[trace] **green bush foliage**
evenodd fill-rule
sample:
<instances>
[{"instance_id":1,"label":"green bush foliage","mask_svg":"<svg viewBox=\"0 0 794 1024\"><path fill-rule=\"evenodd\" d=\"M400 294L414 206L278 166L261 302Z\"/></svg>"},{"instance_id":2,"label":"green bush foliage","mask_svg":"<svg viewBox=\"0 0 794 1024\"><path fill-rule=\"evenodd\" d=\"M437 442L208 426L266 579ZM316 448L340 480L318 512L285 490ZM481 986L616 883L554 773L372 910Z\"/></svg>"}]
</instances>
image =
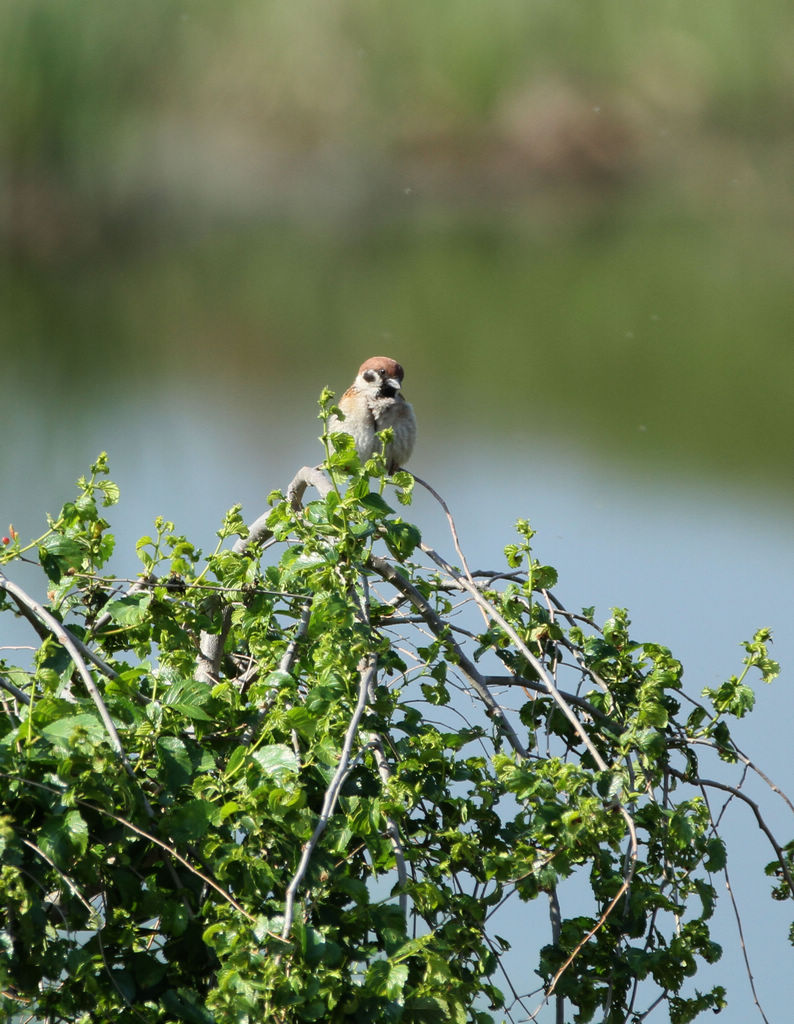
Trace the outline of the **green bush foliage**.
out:
<instances>
[{"instance_id":1,"label":"green bush foliage","mask_svg":"<svg viewBox=\"0 0 794 1024\"><path fill-rule=\"evenodd\" d=\"M698 991L690 980L721 953L709 930L717 893L711 877L726 865L726 850L704 795L712 784L747 802L740 785L750 763L731 738L729 723L752 710L751 669L772 680L766 629L747 644L742 673L695 700L681 689L682 666L664 646L632 640L627 613L617 609L599 626L590 608L573 614L552 593L557 573L534 557L530 524L520 521L502 569L471 573L458 549L453 567L398 513L410 501L415 479L403 471L385 481L382 458L360 467L348 437L325 438L329 482L307 505L274 491L266 514L249 529L235 507L228 513L208 557L162 519L137 546L142 572L126 582L106 573L114 542L104 514L119 498L103 455L42 536L27 543L10 530L1 553L0 612L26 618L37 644L30 665L1 662L0 805L0 1006L8 1020L190 1022L485 1022L523 1019L550 1000L575 1021L634 1021L658 1005L677 1024L726 1005L722 987ZM498 972L510 943L495 928L508 903L517 919L535 899L543 901L548 933L530 932L521 979ZM792 897L792 852L769 833L778 898ZM7 573L33 560L46 577L46 601L36 602ZM567 887L577 879L589 889L588 903L565 917ZM717 780L704 779L699 763L708 757Z\"/></svg>"}]
</instances>

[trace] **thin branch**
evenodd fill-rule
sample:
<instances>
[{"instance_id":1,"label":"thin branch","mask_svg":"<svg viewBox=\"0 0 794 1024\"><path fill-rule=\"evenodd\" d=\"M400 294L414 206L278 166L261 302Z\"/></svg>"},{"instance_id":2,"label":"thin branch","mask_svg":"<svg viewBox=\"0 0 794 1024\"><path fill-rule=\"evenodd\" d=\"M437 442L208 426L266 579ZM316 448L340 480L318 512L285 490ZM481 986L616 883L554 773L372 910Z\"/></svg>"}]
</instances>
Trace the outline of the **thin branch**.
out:
<instances>
[{"instance_id":1,"label":"thin branch","mask_svg":"<svg viewBox=\"0 0 794 1024\"><path fill-rule=\"evenodd\" d=\"M23 691L14 685L14 684L0 676L0 686L4 689L16 699L22 703L28 706L30 705L30 697Z\"/></svg>"},{"instance_id":2,"label":"thin branch","mask_svg":"<svg viewBox=\"0 0 794 1024\"><path fill-rule=\"evenodd\" d=\"M286 496L293 510L298 511L302 506L302 500L307 487L314 486L322 499L332 490L332 484L319 467L304 466L296 474L287 489Z\"/></svg>"},{"instance_id":3,"label":"thin branch","mask_svg":"<svg viewBox=\"0 0 794 1024\"><path fill-rule=\"evenodd\" d=\"M92 917L96 912L89 902L83 896L75 884L39 847L29 840L22 838L21 842L32 850L46 862L59 876L67 886L72 893L86 909Z\"/></svg>"},{"instance_id":4,"label":"thin branch","mask_svg":"<svg viewBox=\"0 0 794 1024\"><path fill-rule=\"evenodd\" d=\"M291 673L300 641L307 633L311 618L312 606L311 599L306 597L306 603L303 608L298 625L283 654L278 667L281 672ZM244 731L241 741L241 746L248 746L251 742L268 711L272 701L267 697L256 718ZM247 683L248 670L239 680L243 683Z\"/></svg>"},{"instance_id":5,"label":"thin branch","mask_svg":"<svg viewBox=\"0 0 794 1024\"><path fill-rule=\"evenodd\" d=\"M572 654L582 672L590 678L603 692L608 693L608 687L606 683L585 661L580 650L565 637L562 637L556 641ZM572 626L577 620L582 621L601 631L589 618L568 612L557 598L549 590L543 589L541 591L546 601L552 621L557 614L561 615L567 619Z\"/></svg>"},{"instance_id":6,"label":"thin branch","mask_svg":"<svg viewBox=\"0 0 794 1024\"><path fill-rule=\"evenodd\" d=\"M548 894L549 902L549 911L553 945L558 946L560 941L561 933L561 910L556 886L553 886ZM555 1012L556 1024L564 1024L564 1012L565 1002L563 997L558 994L555 1000Z\"/></svg>"},{"instance_id":7,"label":"thin branch","mask_svg":"<svg viewBox=\"0 0 794 1024\"><path fill-rule=\"evenodd\" d=\"M124 583L131 584L122 596L128 596L144 590L152 590L159 587L178 594L185 588L190 591L205 591L209 593L228 594L239 594L243 588L241 585L229 586L211 582L183 581L177 585L170 576L149 576L143 579L135 579L115 576L107 577L94 573L75 571L75 578L81 577L98 584L111 584ZM275 597L293 598L303 596L289 591L275 590L258 586L251 587L245 586L246 592ZM105 614L91 627L94 632L110 619L110 614ZM252 543L250 535L241 541L246 546ZM266 521L270 513L266 511L261 518ZM231 550L237 550L236 545L241 543L239 538Z\"/></svg>"},{"instance_id":8,"label":"thin branch","mask_svg":"<svg viewBox=\"0 0 794 1024\"><path fill-rule=\"evenodd\" d=\"M503 709L492 695L484 678L475 665L451 636L447 626L419 591L385 559L371 555L367 564L379 575L407 597L410 602L420 613L435 635L447 645L457 662L457 667L465 674L475 691L483 702L490 717L497 721L515 751L524 759L530 755L513 728Z\"/></svg>"},{"instance_id":9,"label":"thin branch","mask_svg":"<svg viewBox=\"0 0 794 1024\"><path fill-rule=\"evenodd\" d=\"M118 732L99 691L84 661L79 648L83 647L64 625L16 584L11 581L0 570L0 589L4 590L14 598L15 602L29 609L64 648L70 656L98 712L108 734L113 748L116 752L129 776L135 780L135 773L124 751Z\"/></svg>"},{"instance_id":10,"label":"thin branch","mask_svg":"<svg viewBox=\"0 0 794 1024\"><path fill-rule=\"evenodd\" d=\"M195 678L200 681L211 683L218 679L225 641L231 622L229 608L224 610L220 632L216 633L202 631L199 642L199 651L195 673ZM287 498L295 511L300 507L304 492L309 485L315 486L323 498L331 489L331 485L327 478L317 467L302 467L287 487ZM266 542L274 536L267 525L271 512L267 509L249 526L247 537L237 539L231 550L238 554L244 554L252 545Z\"/></svg>"},{"instance_id":11,"label":"thin branch","mask_svg":"<svg viewBox=\"0 0 794 1024\"><path fill-rule=\"evenodd\" d=\"M48 627L36 610L36 608L44 609L23 590L11 581L0 570L0 589L6 590L13 598L20 612L28 621L32 625L40 639L44 640L53 630ZM72 644L80 653L83 658L93 663L104 675L114 680L118 678L118 673L86 646L83 641L69 630L67 626L52 617L54 622L58 623L59 630L66 632Z\"/></svg>"},{"instance_id":12,"label":"thin branch","mask_svg":"<svg viewBox=\"0 0 794 1024\"><path fill-rule=\"evenodd\" d=\"M591 704L588 700L570 692L559 689L560 696L569 703L580 708L594 719L616 730L619 734L622 730L617 722ZM545 685L525 677L515 675L505 676L496 676L490 675L485 678L489 686L518 686L535 691L545 696L550 696L548 689Z\"/></svg>"},{"instance_id":13,"label":"thin branch","mask_svg":"<svg viewBox=\"0 0 794 1024\"><path fill-rule=\"evenodd\" d=\"M693 778L676 769L669 767L669 773L681 780L698 786L718 789L728 793L747 804L753 812L759 827L766 836L775 853L783 875L793 897L794 895L794 880L788 866L784 852L776 840L773 834L765 822L757 803L739 790L734 787L716 780L706 779L701 777Z\"/></svg>"},{"instance_id":14,"label":"thin branch","mask_svg":"<svg viewBox=\"0 0 794 1024\"><path fill-rule=\"evenodd\" d=\"M546 1000L552 994L560 978L576 958L581 950L604 924L623 895L629 889L636 867L638 848L638 843L633 819L623 807L618 808L626 822L630 839L630 846L627 852L627 866L624 872L624 879L617 892L593 927L580 941L554 976L546 991Z\"/></svg>"},{"instance_id":15,"label":"thin branch","mask_svg":"<svg viewBox=\"0 0 794 1024\"><path fill-rule=\"evenodd\" d=\"M196 868L174 848L149 832L130 821L106 809L83 800L78 799L76 802L97 812L108 816L140 836L155 844L185 867L191 873L200 879L217 893L236 910L249 920L254 921L254 917L246 912L242 906L213 879L208 875Z\"/></svg>"},{"instance_id":16,"label":"thin branch","mask_svg":"<svg viewBox=\"0 0 794 1024\"><path fill-rule=\"evenodd\" d=\"M453 542L456 552L460 560L467 579L474 586L474 581L466 559L460 544L455 523L450 510L446 503L439 493L428 483L412 473L415 481L425 488L437 501L441 506L448 521ZM481 608L480 610L484 617L487 626L488 620Z\"/></svg>"},{"instance_id":17,"label":"thin branch","mask_svg":"<svg viewBox=\"0 0 794 1024\"><path fill-rule=\"evenodd\" d=\"M407 864L398 826L393 816L386 814L387 832L393 849L400 890L399 901L400 912L407 918L408 906L408 898L406 890L408 879ZM377 734L371 734L370 743L381 780L384 785L388 784L392 776L391 770L385 755L381 736Z\"/></svg>"},{"instance_id":18,"label":"thin branch","mask_svg":"<svg viewBox=\"0 0 794 1024\"><path fill-rule=\"evenodd\" d=\"M787 794L746 755L732 742L729 750L749 769L759 776L766 785L785 802L789 809L794 813L794 804ZM687 738L687 742L691 745L699 744L707 746L716 749L720 746L712 741L705 738L697 738L691 739Z\"/></svg>"},{"instance_id":19,"label":"thin branch","mask_svg":"<svg viewBox=\"0 0 794 1024\"><path fill-rule=\"evenodd\" d=\"M511 1021L515 1019L511 1011L513 1006L518 1004L525 1013L529 1011L523 1002L523 998L518 993L504 965L502 957L497 949L493 940L487 934L483 934L483 939L490 949L501 973L504 977L506 983L510 990L513 997L513 1001L509 1007L505 1007L505 1011L508 1015Z\"/></svg>"},{"instance_id":20,"label":"thin branch","mask_svg":"<svg viewBox=\"0 0 794 1024\"><path fill-rule=\"evenodd\" d=\"M753 974L745 941L741 918L732 887L727 867L723 871L726 886L732 906L739 936L739 939L748 979L754 1002L765 1024L770 1024L761 1005L756 988Z\"/></svg>"},{"instance_id":21,"label":"thin branch","mask_svg":"<svg viewBox=\"0 0 794 1024\"><path fill-rule=\"evenodd\" d=\"M637 1015L635 1015L638 1022L646 1020L660 1004L668 998L668 989L663 989L658 996L649 1006L646 1010Z\"/></svg>"},{"instance_id":22,"label":"thin branch","mask_svg":"<svg viewBox=\"0 0 794 1024\"><path fill-rule=\"evenodd\" d=\"M749 769L757 774L768 787L784 801L790 810L794 813L794 804L785 792L775 783L748 757L734 745L733 750L736 755Z\"/></svg>"},{"instance_id":23,"label":"thin branch","mask_svg":"<svg viewBox=\"0 0 794 1024\"><path fill-rule=\"evenodd\" d=\"M514 628L494 606L491 602L487 601L476 587L458 573L440 555L423 543L420 547L464 589L471 593L475 600L508 635L532 666L545 686L547 691L559 706L590 753L599 769L606 771L608 767L591 740L583 726L561 694L544 666L536 656L532 653Z\"/></svg>"},{"instance_id":24,"label":"thin branch","mask_svg":"<svg viewBox=\"0 0 794 1024\"><path fill-rule=\"evenodd\" d=\"M346 733L339 762L333 777L326 791L319 819L310 840L305 844L298 867L287 889L285 899L284 922L281 934L282 939L288 940L293 921L295 896L308 868L312 854L327 825L337 801L341 787L348 771L353 742L367 704L370 685L377 668L377 657L369 654L359 665L360 674L358 700Z\"/></svg>"}]
</instances>

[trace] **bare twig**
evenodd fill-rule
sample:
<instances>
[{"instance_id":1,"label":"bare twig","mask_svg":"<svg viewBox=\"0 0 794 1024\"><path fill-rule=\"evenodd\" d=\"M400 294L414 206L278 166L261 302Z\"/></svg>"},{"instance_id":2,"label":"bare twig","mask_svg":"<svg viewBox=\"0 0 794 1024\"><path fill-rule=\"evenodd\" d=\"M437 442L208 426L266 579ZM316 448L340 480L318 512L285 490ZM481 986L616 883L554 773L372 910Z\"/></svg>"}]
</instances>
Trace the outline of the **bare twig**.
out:
<instances>
[{"instance_id":1,"label":"bare twig","mask_svg":"<svg viewBox=\"0 0 794 1024\"><path fill-rule=\"evenodd\" d=\"M31 624L39 637L43 639L53 631L43 620L34 607L43 608L0 571L0 589L6 590L13 598L20 612ZM52 620L58 624L60 630L68 635L70 641L84 659L90 661L105 675L109 678L114 679L118 677L116 672L103 660L88 648L84 642L70 631L63 623L51 616ZM15 587L18 593L14 592Z\"/></svg>"},{"instance_id":2,"label":"bare twig","mask_svg":"<svg viewBox=\"0 0 794 1024\"><path fill-rule=\"evenodd\" d=\"M561 694L541 661L532 653L514 628L494 606L491 602L487 601L476 586L463 577L439 555L431 548L422 543L421 549L457 582L461 588L468 591L479 605L487 612L488 616L504 630L532 666L548 692L559 706L590 753L599 769L606 771L608 767L579 720Z\"/></svg>"},{"instance_id":3,"label":"bare twig","mask_svg":"<svg viewBox=\"0 0 794 1024\"><path fill-rule=\"evenodd\" d=\"M0 676L0 686L20 702L28 706L30 705L30 697L23 691L8 680Z\"/></svg>"},{"instance_id":4,"label":"bare twig","mask_svg":"<svg viewBox=\"0 0 794 1024\"><path fill-rule=\"evenodd\" d=\"M580 941L563 964L557 971L546 991L546 1000L552 994L560 978L579 954L581 950L604 924L619 901L629 888L635 871L638 852L638 843L633 819L623 807L617 807L626 822L630 840L629 849L626 856L627 865L624 874L624 879L616 894L607 906L596 923Z\"/></svg>"},{"instance_id":5,"label":"bare twig","mask_svg":"<svg viewBox=\"0 0 794 1024\"><path fill-rule=\"evenodd\" d=\"M723 871L726 888L728 892L737 926L739 939L749 984L753 999L764 1024L769 1024L768 1019L760 1003L745 941L741 917L734 894L727 867Z\"/></svg>"},{"instance_id":6,"label":"bare twig","mask_svg":"<svg viewBox=\"0 0 794 1024\"><path fill-rule=\"evenodd\" d=\"M81 893L75 884L52 860L47 854L32 842L22 837L21 842L33 851L51 867L67 886L72 893L85 908L91 917L96 913L94 909Z\"/></svg>"},{"instance_id":7,"label":"bare twig","mask_svg":"<svg viewBox=\"0 0 794 1024\"><path fill-rule=\"evenodd\" d=\"M585 713L601 723L612 728L618 732L622 731L618 723L590 703L587 699L570 692L558 689L561 697L572 705L581 708ZM530 689L545 696L549 696L548 688L543 684L525 677L512 675L508 676L494 676L490 675L485 678L488 685L496 687L501 686L519 686L526 689Z\"/></svg>"},{"instance_id":8,"label":"bare twig","mask_svg":"<svg viewBox=\"0 0 794 1024\"><path fill-rule=\"evenodd\" d=\"M406 859L398 825L392 816L386 814L387 832L393 850L400 889L399 902L400 912L407 918L408 902L406 888L408 877ZM384 752L382 738L377 734L371 734L370 743L381 780L384 785L388 784L392 774Z\"/></svg>"},{"instance_id":9,"label":"bare twig","mask_svg":"<svg viewBox=\"0 0 794 1024\"><path fill-rule=\"evenodd\" d=\"M728 893L738 933L740 945L750 988L755 1004L765 1024L769 1024L759 999L745 941L743 926L741 916L733 890L727 865L721 870L724 876L726 889ZM712 833L719 838L718 824L728 805L734 797L730 795L723 806L716 822L711 807L711 803L707 789L701 786L701 791L710 816ZM746 765L745 772L749 769Z\"/></svg>"},{"instance_id":10,"label":"bare twig","mask_svg":"<svg viewBox=\"0 0 794 1024\"><path fill-rule=\"evenodd\" d=\"M730 794L750 807L755 817L760 830L765 834L774 851L784 877L791 893L794 897L794 881L784 853L764 819L757 803L737 788L715 780L700 777L694 778L688 777L685 773L670 767L668 772L681 780L700 786L721 790Z\"/></svg>"},{"instance_id":11,"label":"bare twig","mask_svg":"<svg viewBox=\"0 0 794 1024\"><path fill-rule=\"evenodd\" d=\"M555 946L559 945L561 934L561 912L557 890L555 886L548 892L550 920L552 936L552 941ZM555 1000L555 1012L556 1024L564 1024L564 1010L565 1002L563 997L558 994Z\"/></svg>"},{"instance_id":12,"label":"bare twig","mask_svg":"<svg viewBox=\"0 0 794 1024\"><path fill-rule=\"evenodd\" d=\"M501 706L492 695L484 678L473 662L453 639L445 623L416 588L386 560L377 556L371 555L368 564L381 576L407 597L411 603L420 613L435 635L445 643L454 653L458 667L466 676L474 689L485 705L488 715L499 724L513 748L522 758L528 757L528 751L519 738Z\"/></svg>"},{"instance_id":13,"label":"bare twig","mask_svg":"<svg viewBox=\"0 0 794 1024\"><path fill-rule=\"evenodd\" d=\"M130 596L135 593L162 587L167 591L176 592L185 588L191 591L205 591L209 593L228 594L239 594L242 589L240 585L226 586L219 583L195 580L188 582L177 580L168 576L151 576L135 579L128 577L105 577L95 573L75 571L74 575L76 579L81 578L105 585L122 583L130 584L122 596ZM247 591L263 595L288 598L302 596L289 591L275 590L260 586L246 587ZM112 617L106 613L95 622L91 631L95 631L102 625L106 624ZM250 535L237 541L231 550L238 550L237 545L245 545L240 549L245 550L245 546L252 543ZM266 511L260 519L266 520L270 513Z\"/></svg>"},{"instance_id":14,"label":"bare twig","mask_svg":"<svg viewBox=\"0 0 794 1024\"><path fill-rule=\"evenodd\" d=\"M794 804L785 792L761 769L732 742L730 746L731 752L751 771L758 775L769 788L784 801L790 810L794 813ZM719 744L710 739L702 738L686 739L690 745L703 745L716 750L719 748Z\"/></svg>"},{"instance_id":15,"label":"bare twig","mask_svg":"<svg viewBox=\"0 0 794 1024\"><path fill-rule=\"evenodd\" d=\"M425 488L436 500L441 506L448 521L453 542L456 552L460 560L467 579L474 586L474 581L466 559L461 547L454 519L448 506L440 494L428 483L414 474L412 474L415 481ZM480 610L485 619L486 625L488 621L482 608Z\"/></svg>"},{"instance_id":16,"label":"bare twig","mask_svg":"<svg viewBox=\"0 0 794 1024\"><path fill-rule=\"evenodd\" d=\"M310 840L305 844L298 867L288 886L285 898L284 921L281 936L285 941L289 938L294 916L295 896L308 868L312 854L327 825L337 801L343 782L348 771L353 743L368 700L369 688L377 668L377 659L375 655L369 655L359 664L359 689L357 703L346 732L339 763L326 791L319 819Z\"/></svg>"},{"instance_id":17,"label":"bare twig","mask_svg":"<svg viewBox=\"0 0 794 1024\"><path fill-rule=\"evenodd\" d=\"M197 680L209 683L216 682L219 674L225 640L231 621L228 607L224 610L220 632L216 633L201 631L195 676ZM300 508L303 496L308 486L313 485L323 498L331 490L331 483L318 467L302 467L287 487L287 497L294 511ZM273 537L272 531L268 528L267 523L271 513L269 509L263 513L249 526L247 536L236 541L231 550L238 554L244 554L252 545L266 542Z\"/></svg>"},{"instance_id":18,"label":"bare twig","mask_svg":"<svg viewBox=\"0 0 794 1024\"><path fill-rule=\"evenodd\" d=\"M311 618L312 605L310 598L306 598L306 603L303 608L298 625L281 658L278 667L281 672L290 673L294 664L300 641L306 634ZM248 746L252 741L267 712L270 701L267 697L263 706L260 710L255 720L246 729L241 740L241 745ZM248 681L248 671L240 678L240 682L244 684ZM293 745L295 745L295 738L293 729Z\"/></svg>"},{"instance_id":19,"label":"bare twig","mask_svg":"<svg viewBox=\"0 0 794 1024\"><path fill-rule=\"evenodd\" d=\"M32 598L20 587L11 581L0 570L0 588L12 596L17 604L23 606L33 613L46 629L63 646L70 656L88 692L98 711L103 724L109 736L112 745L129 776L135 780L135 773L124 751L118 732L101 695L86 665L80 650L84 645L80 644L67 628L40 604Z\"/></svg>"}]
</instances>

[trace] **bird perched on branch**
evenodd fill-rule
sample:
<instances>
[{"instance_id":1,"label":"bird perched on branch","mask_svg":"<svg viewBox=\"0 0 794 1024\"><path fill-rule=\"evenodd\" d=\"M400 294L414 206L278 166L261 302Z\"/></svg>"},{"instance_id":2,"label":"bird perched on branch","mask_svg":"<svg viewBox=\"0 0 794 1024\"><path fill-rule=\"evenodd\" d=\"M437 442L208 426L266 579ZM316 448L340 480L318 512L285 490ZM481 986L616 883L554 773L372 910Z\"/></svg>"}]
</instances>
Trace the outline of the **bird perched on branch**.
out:
<instances>
[{"instance_id":1,"label":"bird perched on branch","mask_svg":"<svg viewBox=\"0 0 794 1024\"><path fill-rule=\"evenodd\" d=\"M404 371L400 364L388 357L376 356L365 361L360 368L353 384L340 398L339 407L344 415L343 421L336 416L331 417L328 428L330 433L345 432L353 437L359 457L363 462L379 450L378 432L388 428L393 429L393 439L387 447L385 454L388 474L392 474L406 463L413 449L416 436L416 423L412 407L401 394Z\"/></svg>"}]
</instances>

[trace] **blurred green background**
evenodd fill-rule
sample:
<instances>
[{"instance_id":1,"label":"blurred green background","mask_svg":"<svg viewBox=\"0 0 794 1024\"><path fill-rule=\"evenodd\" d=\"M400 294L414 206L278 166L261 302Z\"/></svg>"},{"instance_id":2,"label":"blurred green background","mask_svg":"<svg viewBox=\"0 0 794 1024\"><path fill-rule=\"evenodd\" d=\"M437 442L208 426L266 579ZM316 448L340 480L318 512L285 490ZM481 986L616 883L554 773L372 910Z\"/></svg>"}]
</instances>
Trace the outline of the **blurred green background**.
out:
<instances>
[{"instance_id":1,"label":"blurred green background","mask_svg":"<svg viewBox=\"0 0 794 1024\"><path fill-rule=\"evenodd\" d=\"M131 543L162 512L208 548L223 510L238 500L253 519L271 488L285 485L298 465L320 460L315 400L324 384L341 393L364 357L385 353L402 361L421 434L411 466L449 498L472 563L495 563L516 517L527 516L539 529L538 554L561 569L561 596L571 604L630 605L641 638L669 643L686 664L693 694L737 668L739 641L769 622L788 678L794 661L794 526L790 512L794 488L794 7L789 1L595 0L404 0L399 4L345 0L135 0L4 0L0 13L0 526L12 520L24 537L34 536L102 448L122 488L117 572L136 572ZM770 904L763 883L745 899L758 910L744 924L766 961L753 966L781 1020L794 1000L794 974L784 965L788 915ZM791 788L790 689L759 692L759 713L746 738L751 752L762 745L782 786ZM412 512L431 543L443 546L443 518L421 495ZM756 877L767 851L749 847L741 876ZM730 986L737 1021L754 1013L751 998ZM744 968L726 955L721 971L733 982Z\"/></svg>"},{"instance_id":2,"label":"blurred green background","mask_svg":"<svg viewBox=\"0 0 794 1024\"><path fill-rule=\"evenodd\" d=\"M366 354L391 349L407 365L412 393L428 415L469 422L473 402L486 430L508 436L539 420L618 459L671 461L681 468L792 492L792 347L794 11L790 3L628 3L617 0L402 3L145 1L121 6L90 0L9 0L0 11L0 70L4 376L58 404L73 389L123 379L128 390L210 373L218 384L256 377L265 402L300 376L314 392L325 382L341 388Z\"/></svg>"}]
</instances>

